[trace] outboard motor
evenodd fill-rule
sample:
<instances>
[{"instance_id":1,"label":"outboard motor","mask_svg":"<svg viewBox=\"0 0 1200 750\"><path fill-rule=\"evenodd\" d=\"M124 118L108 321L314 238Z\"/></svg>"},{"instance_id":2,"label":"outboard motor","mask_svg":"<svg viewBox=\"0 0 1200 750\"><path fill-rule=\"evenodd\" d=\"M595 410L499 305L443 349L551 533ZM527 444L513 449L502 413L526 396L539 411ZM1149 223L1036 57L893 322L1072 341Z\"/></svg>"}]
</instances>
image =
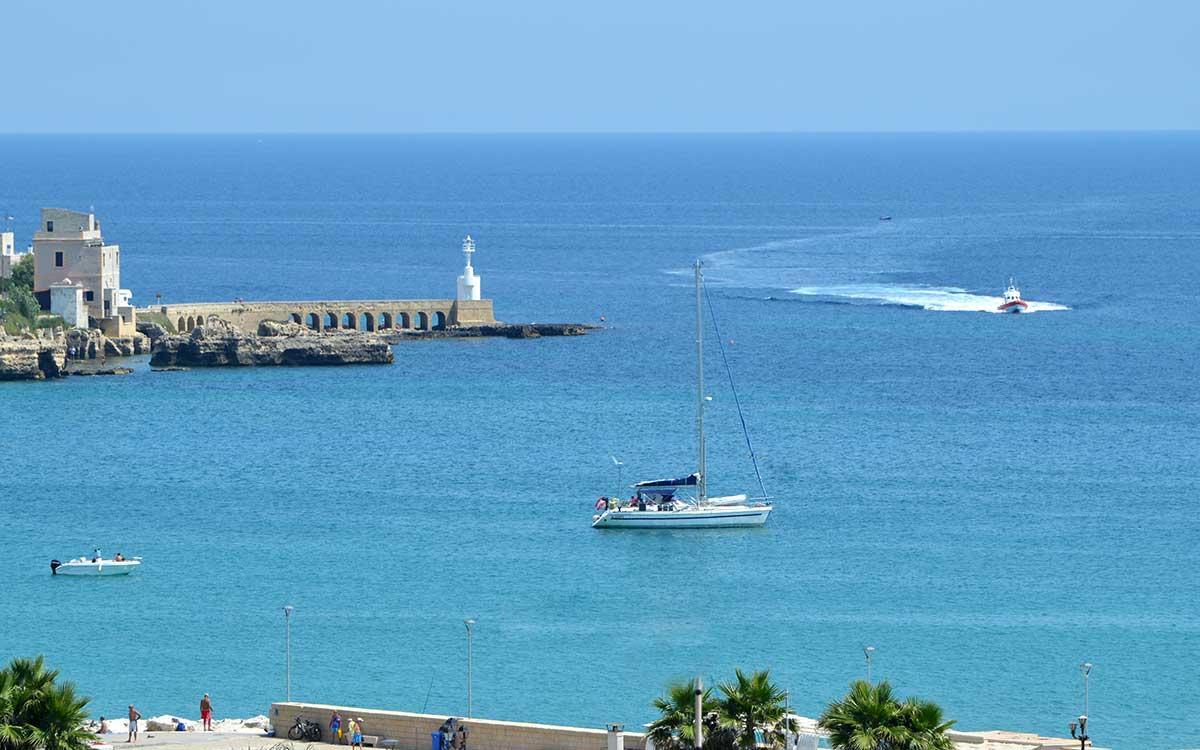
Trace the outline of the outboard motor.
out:
<instances>
[{"instance_id":1,"label":"outboard motor","mask_svg":"<svg viewBox=\"0 0 1200 750\"><path fill-rule=\"evenodd\" d=\"M55 559L50 562L50 567L52 571L52 575L56 575L58 567L59 567L63 564L59 560Z\"/></svg>"}]
</instances>

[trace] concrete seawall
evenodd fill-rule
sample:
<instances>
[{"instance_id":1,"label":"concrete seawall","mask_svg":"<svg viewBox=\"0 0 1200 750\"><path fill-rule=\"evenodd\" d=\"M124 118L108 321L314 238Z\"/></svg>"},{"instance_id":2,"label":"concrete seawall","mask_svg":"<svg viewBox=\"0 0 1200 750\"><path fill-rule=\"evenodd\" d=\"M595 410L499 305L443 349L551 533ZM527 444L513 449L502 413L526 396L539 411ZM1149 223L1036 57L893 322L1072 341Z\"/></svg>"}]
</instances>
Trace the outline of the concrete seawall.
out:
<instances>
[{"instance_id":1,"label":"concrete seawall","mask_svg":"<svg viewBox=\"0 0 1200 750\"><path fill-rule=\"evenodd\" d=\"M322 742L329 742L328 723L331 713L336 709L343 719L343 729L348 718L362 717L365 735L396 741L395 750L430 750L431 734L439 729L448 716L296 702L272 703L269 717L278 737L284 737L299 715L322 726ZM602 728L586 728L480 719L462 720L469 731L468 747L477 750L607 750L608 732ZM957 750L1074 750L1079 744L1073 739L1046 737L1031 733L1000 730L968 731L951 730L947 733ZM647 750L646 734L637 732L622 732L625 750ZM800 735L821 734L813 718L797 717Z\"/></svg>"},{"instance_id":2,"label":"concrete seawall","mask_svg":"<svg viewBox=\"0 0 1200 750\"><path fill-rule=\"evenodd\" d=\"M337 710L345 722L350 717L362 717L365 734L396 741L396 750L430 750L431 734L439 729L448 715L433 715L308 703L285 702L272 704L269 717L278 737L286 737L287 729L293 725L297 716L302 716L322 726L322 741L328 741L328 722L332 711ZM602 728L595 729L480 719L463 720L469 732L468 747L486 750L606 750L608 732ZM626 732L623 737L626 750L645 750L645 736L640 733Z\"/></svg>"}]
</instances>

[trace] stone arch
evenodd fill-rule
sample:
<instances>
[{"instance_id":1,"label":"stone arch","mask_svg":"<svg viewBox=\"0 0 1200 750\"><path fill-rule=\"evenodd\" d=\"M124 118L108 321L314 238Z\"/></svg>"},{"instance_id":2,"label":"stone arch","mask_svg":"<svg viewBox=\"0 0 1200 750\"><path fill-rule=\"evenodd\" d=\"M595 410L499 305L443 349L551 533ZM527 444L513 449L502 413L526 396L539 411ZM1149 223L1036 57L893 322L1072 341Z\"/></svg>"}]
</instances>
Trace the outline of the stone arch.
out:
<instances>
[{"instance_id":1,"label":"stone arch","mask_svg":"<svg viewBox=\"0 0 1200 750\"><path fill-rule=\"evenodd\" d=\"M290 318L291 322L298 324L303 324L303 318L302 313L298 312L294 312L290 314Z\"/></svg>"},{"instance_id":2,"label":"stone arch","mask_svg":"<svg viewBox=\"0 0 1200 750\"><path fill-rule=\"evenodd\" d=\"M393 327L393 319L391 314L387 312L383 312L379 314L377 329L381 330L390 329Z\"/></svg>"},{"instance_id":3,"label":"stone arch","mask_svg":"<svg viewBox=\"0 0 1200 750\"><path fill-rule=\"evenodd\" d=\"M193 330L196 326L195 318L192 316L188 316L187 321L187 330L189 331Z\"/></svg>"},{"instance_id":4,"label":"stone arch","mask_svg":"<svg viewBox=\"0 0 1200 750\"><path fill-rule=\"evenodd\" d=\"M346 312L341 316L340 323L340 327L344 329L351 330L357 329L357 318L354 312Z\"/></svg>"},{"instance_id":5,"label":"stone arch","mask_svg":"<svg viewBox=\"0 0 1200 750\"><path fill-rule=\"evenodd\" d=\"M424 311L419 311L416 316L416 323L415 327L419 330L428 330L430 321L429 314Z\"/></svg>"},{"instance_id":6,"label":"stone arch","mask_svg":"<svg viewBox=\"0 0 1200 750\"><path fill-rule=\"evenodd\" d=\"M322 330L338 329L339 325L339 319L333 312L325 312L322 318Z\"/></svg>"},{"instance_id":7,"label":"stone arch","mask_svg":"<svg viewBox=\"0 0 1200 750\"><path fill-rule=\"evenodd\" d=\"M434 312L432 319L432 328L435 330L444 330L447 326L448 317L445 312L439 310Z\"/></svg>"},{"instance_id":8,"label":"stone arch","mask_svg":"<svg viewBox=\"0 0 1200 750\"><path fill-rule=\"evenodd\" d=\"M364 312L360 314L359 321L359 329L365 331L372 332L376 329L374 316L369 312Z\"/></svg>"},{"instance_id":9,"label":"stone arch","mask_svg":"<svg viewBox=\"0 0 1200 750\"><path fill-rule=\"evenodd\" d=\"M309 328L316 331L322 330L321 319L320 315L315 312L309 312L304 319L304 324Z\"/></svg>"},{"instance_id":10,"label":"stone arch","mask_svg":"<svg viewBox=\"0 0 1200 750\"><path fill-rule=\"evenodd\" d=\"M406 312L400 312L398 316L399 326L402 329L410 329L412 326L412 322L410 314Z\"/></svg>"},{"instance_id":11,"label":"stone arch","mask_svg":"<svg viewBox=\"0 0 1200 750\"><path fill-rule=\"evenodd\" d=\"M186 322L184 317L180 316L178 319L176 329L178 333L184 333L186 329L185 328L185 324Z\"/></svg>"}]
</instances>

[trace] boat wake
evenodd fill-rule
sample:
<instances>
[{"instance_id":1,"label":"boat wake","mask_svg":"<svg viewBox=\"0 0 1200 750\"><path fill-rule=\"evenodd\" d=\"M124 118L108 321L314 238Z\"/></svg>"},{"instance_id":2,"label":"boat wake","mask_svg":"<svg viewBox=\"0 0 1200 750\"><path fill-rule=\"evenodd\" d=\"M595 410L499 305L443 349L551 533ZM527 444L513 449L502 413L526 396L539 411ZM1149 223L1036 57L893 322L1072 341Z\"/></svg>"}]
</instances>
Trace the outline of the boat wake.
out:
<instances>
[{"instance_id":1,"label":"boat wake","mask_svg":"<svg viewBox=\"0 0 1200 750\"><path fill-rule=\"evenodd\" d=\"M843 301L909 307L931 311L1000 313L999 307L1004 301L1002 297L974 294L964 289L953 287L930 287L883 284L846 284L826 286L807 286L790 289L792 294L818 301ZM1068 306L1055 303L1026 300L1029 304L1026 313L1070 310Z\"/></svg>"}]
</instances>

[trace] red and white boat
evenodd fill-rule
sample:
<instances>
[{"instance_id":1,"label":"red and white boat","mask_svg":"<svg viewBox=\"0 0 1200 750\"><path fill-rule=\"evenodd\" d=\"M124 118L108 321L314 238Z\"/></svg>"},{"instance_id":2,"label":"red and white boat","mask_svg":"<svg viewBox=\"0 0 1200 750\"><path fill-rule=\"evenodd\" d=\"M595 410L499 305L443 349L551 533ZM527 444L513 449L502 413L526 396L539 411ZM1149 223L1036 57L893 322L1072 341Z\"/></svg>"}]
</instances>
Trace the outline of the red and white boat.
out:
<instances>
[{"instance_id":1,"label":"red and white boat","mask_svg":"<svg viewBox=\"0 0 1200 750\"><path fill-rule=\"evenodd\" d=\"M998 311L1004 313L1022 313L1027 311L1028 307L1028 303L1022 300L1020 291L1015 285L1011 277L1009 283L1003 295L1003 303L998 307Z\"/></svg>"}]
</instances>

